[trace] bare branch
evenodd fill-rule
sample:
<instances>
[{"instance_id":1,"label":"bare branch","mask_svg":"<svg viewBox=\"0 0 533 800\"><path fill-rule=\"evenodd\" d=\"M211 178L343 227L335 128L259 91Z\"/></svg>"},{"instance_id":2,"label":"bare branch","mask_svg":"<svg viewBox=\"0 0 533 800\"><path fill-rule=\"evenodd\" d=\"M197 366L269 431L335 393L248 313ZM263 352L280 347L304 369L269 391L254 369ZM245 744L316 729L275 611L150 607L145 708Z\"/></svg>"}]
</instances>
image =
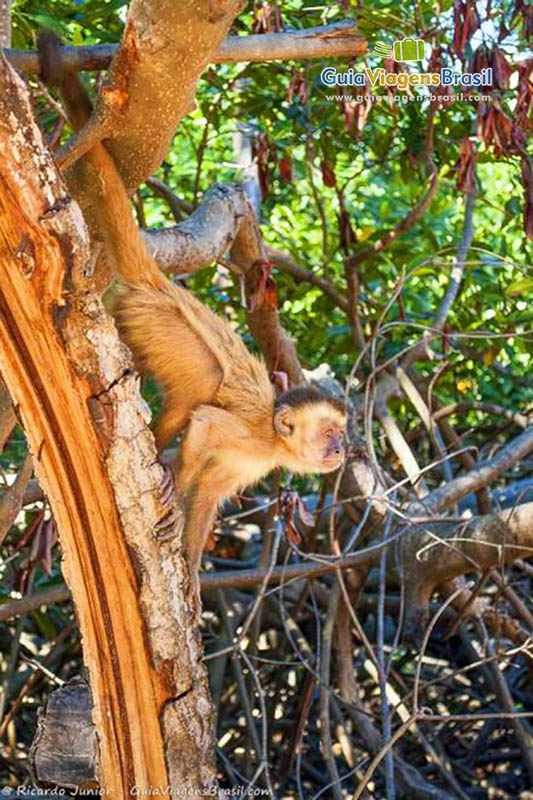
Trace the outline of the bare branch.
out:
<instances>
[{"instance_id":1,"label":"bare branch","mask_svg":"<svg viewBox=\"0 0 533 800\"><path fill-rule=\"evenodd\" d=\"M474 410L501 417L513 423L519 427L526 429L530 423L528 417L525 415L494 403L478 401L462 401L457 403L441 408L433 413L433 420L438 421L446 417L466 411Z\"/></svg>"},{"instance_id":2,"label":"bare branch","mask_svg":"<svg viewBox=\"0 0 533 800\"><path fill-rule=\"evenodd\" d=\"M413 504L409 509L410 513L422 512L422 510L436 512L447 508L455 503L470 493L493 482L509 469L533 451L533 425L523 433L504 447L500 451L494 458L465 475L458 478L435 490L423 499L422 503Z\"/></svg>"},{"instance_id":3,"label":"bare branch","mask_svg":"<svg viewBox=\"0 0 533 800\"><path fill-rule=\"evenodd\" d=\"M11 43L11 12L12 0L0 0L0 48L9 48Z\"/></svg>"},{"instance_id":4,"label":"bare branch","mask_svg":"<svg viewBox=\"0 0 533 800\"><path fill-rule=\"evenodd\" d=\"M2 493L0 503L0 545L5 538L22 507L25 491L33 471L33 461L30 453L27 453L19 472L14 483Z\"/></svg>"},{"instance_id":5,"label":"bare branch","mask_svg":"<svg viewBox=\"0 0 533 800\"><path fill-rule=\"evenodd\" d=\"M355 23L349 19L329 25L307 28L303 30L262 35L230 36L222 43L218 51L211 58L211 63L254 62L294 59L330 58L345 56L361 56L367 52L367 44L363 35L358 33ZM92 70L103 70L108 68L117 50L117 45L105 45L62 48L63 62L69 71ZM28 74L39 74L39 69L37 52L7 49L4 54L15 68Z\"/></svg>"},{"instance_id":6,"label":"bare branch","mask_svg":"<svg viewBox=\"0 0 533 800\"><path fill-rule=\"evenodd\" d=\"M215 184L206 193L197 209L185 220L175 226L155 231L143 231L143 237L148 250L163 271L178 274L194 272L202 269L230 253L231 266L245 269L257 256L261 241L261 235L254 211L241 185L237 184ZM255 252L248 254L251 246Z\"/></svg>"},{"instance_id":7,"label":"bare branch","mask_svg":"<svg viewBox=\"0 0 533 800\"><path fill-rule=\"evenodd\" d=\"M466 195L465 206L465 214L463 232L458 246L455 260L452 268L448 287L439 309L431 326L431 330L427 330L416 346L409 350L402 363L403 370L407 370L410 365L419 358L424 356L427 351L428 342L432 338L443 328L449 313L458 293L466 265L466 258L474 235L473 222L473 217L475 206L475 195Z\"/></svg>"},{"instance_id":8,"label":"bare branch","mask_svg":"<svg viewBox=\"0 0 533 800\"><path fill-rule=\"evenodd\" d=\"M431 164L431 175L426 193L422 196L418 202L398 224L393 229L384 232L379 240L371 247L367 248L351 258L358 264L378 253L382 252L386 248L414 226L424 214L433 199L438 186L438 170Z\"/></svg>"}]
</instances>

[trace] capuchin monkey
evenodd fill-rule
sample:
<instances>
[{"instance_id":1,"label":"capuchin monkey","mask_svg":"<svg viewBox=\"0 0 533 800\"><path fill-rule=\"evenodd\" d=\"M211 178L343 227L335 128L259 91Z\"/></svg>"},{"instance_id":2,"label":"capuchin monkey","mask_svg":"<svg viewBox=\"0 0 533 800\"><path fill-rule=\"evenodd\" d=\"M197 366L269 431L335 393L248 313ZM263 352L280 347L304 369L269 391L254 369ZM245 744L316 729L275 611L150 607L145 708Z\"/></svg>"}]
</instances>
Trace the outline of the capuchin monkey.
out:
<instances>
[{"instance_id":1,"label":"capuchin monkey","mask_svg":"<svg viewBox=\"0 0 533 800\"><path fill-rule=\"evenodd\" d=\"M154 427L157 448L161 449L178 433L182 435L178 457L173 467L176 489L183 499L185 512L184 549L191 573L195 575L220 502L261 478L278 466L299 473L325 473L337 469L344 460L343 437L345 414L343 406L314 388L293 388L277 399L264 362L251 354L231 326L184 288L168 281L146 250L134 219L127 193L110 154L102 144L96 144L85 156L102 185L97 209L93 207L104 242L106 258L110 259L118 287L113 312L121 338L130 347L139 373L152 375L163 392L163 407ZM51 44L49 33L40 38L41 75L61 89L73 127L80 127L80 117L87 118L87 97L78 75L58 71L59 43Z\"/></svg>"}]
</instances>

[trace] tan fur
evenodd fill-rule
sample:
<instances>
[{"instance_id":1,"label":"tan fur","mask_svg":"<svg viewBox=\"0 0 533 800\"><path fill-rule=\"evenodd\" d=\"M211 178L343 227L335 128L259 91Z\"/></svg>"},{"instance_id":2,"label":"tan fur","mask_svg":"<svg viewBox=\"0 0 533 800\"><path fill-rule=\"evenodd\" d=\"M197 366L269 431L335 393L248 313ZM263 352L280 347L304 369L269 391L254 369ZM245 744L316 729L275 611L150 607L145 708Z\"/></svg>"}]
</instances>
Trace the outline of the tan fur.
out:
<instances>
[{"instance_id":1,"label":"tan fur","mask_svg":"<svg viewBox=\"0 0 533 800\"><path fill-rule=\"evenodd\" d=\"M133 218L130 203L110 155L100 144L89 153L92 167L101 180L101 200L95 210L105 239L107 257L111 256L118 284L118 290L113 311L121 336L133 352L138 370L152 374L163 390L164 404L155 428L158 447L162 447L173 435L185 429L176 470L177 488L184 498L186 510L185 549L191 569L196 570L219 503L222 499L255 482L278 465L299 472L326 472L338 467L342 459L341 437L344 424L343 411L310 389L301 397L289 392L285 406L282 397L276 411L274 391L263 361L251 355L232 328L185 289L167 280L147 252Z\"/></svg>"}]
</instances>

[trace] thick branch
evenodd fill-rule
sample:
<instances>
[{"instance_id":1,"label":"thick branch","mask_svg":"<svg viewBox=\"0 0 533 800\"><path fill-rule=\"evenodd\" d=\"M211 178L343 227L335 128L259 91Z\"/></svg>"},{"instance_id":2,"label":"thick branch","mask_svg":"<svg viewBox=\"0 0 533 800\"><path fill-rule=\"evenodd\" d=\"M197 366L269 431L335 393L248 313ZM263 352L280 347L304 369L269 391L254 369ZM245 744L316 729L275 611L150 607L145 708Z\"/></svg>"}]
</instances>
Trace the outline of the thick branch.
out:
<instances>
[{"instance_id":1,"label":"thick branch","mask_svg":"<svg viewBox=\"0 0 533 800\"><path fill-rule=\"evenodd\" d=\"M405 540L410 563L408 581L415 583L423 582L431 589L426 593L429 598L432 588L460 575L471 572L475 569L488 570L503 563L509 563L519 558L530 558L533 553L533 501L496 513L473 519L460 526L456 525L444 532L436 526L435 531L438 538L430 538L422 534L417 536L415 531Z\"/></svg>"},{"instance_id":2,"label":"thick branch","mask_svg":"<svg viewBox=\"0 0 533 800\"><path fill-rule=\"evenodd\" d=\"M232 266L240 266L245 271L248 263L238 264L239 253L246 248L248 240L261 242L261 236L254 212L242 187L238 184L215 184L206 193L196 211L178 225L160 230L143 232L143 237L148 250L159 266L166 273L183 274L198 271L227 255L234 247L236 253L231 255Z\"/></svg>"},{"instance_id":3,"label":"thick branch","mask_svg":"<svg viewBox=\"0 0 533 800\"><path fill-rule=\"evenodd\" d=\"M268 584L273 585L285 583L297 579L307 579L319 577L335 571L356 568L367 569L374 564L379 555L379 551L370 550L371 552L360 552L332 561L300 563L287 566L280 566L268 571L263 568L228 570L200 573L200 584L202 592L211 592L221 589L230 589L235 588L244 589L259 585L267 578ZM28 613L40 607L70 599L70 592L67 586L61 584L34 593L15 600L8 601L0 605L0 623L19 615Z\"/></svg>"},{"instance_id":4,"label":"thick branch","mask_svg":"<svg viewBox=\"0 0 533 800\"><path fill-rule=\"evenodd\" d=\"M423 499L422 503L413 504L410 509L410 514L419 513L437 512L448 508L470 493L488 485L496 480L509 469L533 451L533 425L499 451L494 458L465 475L455 479L433 491Z\"/></svg>"},{"instance_id":5,"label":"thick branch","mask_svg":"<svg viewBox=\"0 0 533 800\"><path fill-rule=\"evenodd\" d=\"M308 28L304 30L263 35L229 36L209 60L213 63L252 62L295 59L329 58L347 56L362 56L368 51L365 37L358 33L354 22L347 20L328 25ZM94 70L103 70L108 68L117 50L117 45L105 45L62 48L63 62L69 71ZM5 55L15 68L28 74L39 74L39 68L37 52L7 49Z\"/></svg>"},{"instance_id":6,"label":"thick branch","mask_svg":"<svg viewBox=\"0 0 533 800\"><path fill-rule=\"evenodd\" d=\"M126 186L132 192L156 170L167 153L179 120L193 108L197 80L220 46L236 14L242 6L241 0L229 0L223 4L215 4L210 0L182 0L178 3L161 0L136 0L129 5L128 18L123 35L110 67L109 81L99 94L91 125L106 131L106 145L112 154ZM69 186L84 210L90 207L94 178L82 157L67 173Z\"/></svg>"}]
</instances>

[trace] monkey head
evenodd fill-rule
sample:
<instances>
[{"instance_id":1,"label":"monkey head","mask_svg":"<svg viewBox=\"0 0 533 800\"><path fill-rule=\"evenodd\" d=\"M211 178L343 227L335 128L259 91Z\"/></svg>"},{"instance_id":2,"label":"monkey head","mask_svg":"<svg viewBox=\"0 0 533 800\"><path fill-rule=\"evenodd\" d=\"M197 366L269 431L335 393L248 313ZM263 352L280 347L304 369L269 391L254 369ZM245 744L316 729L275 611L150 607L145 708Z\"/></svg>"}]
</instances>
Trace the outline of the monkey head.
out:
<instances>
[{"instance_id":1,"label":"monkey head","mask_svg":"<svg viewBox=\"0 0 533 800\"><path fill-rule=\"evenodd\" d=\"M303 473L309 472L324 473L335 470L342 464L344 457L343 439L346 417L342 403L333 399L314 388L300 387L284 393L279 399L276 405L273 422L277 440L277 447L282 465L293 471Z\"/></svg>"}]
</instances>

